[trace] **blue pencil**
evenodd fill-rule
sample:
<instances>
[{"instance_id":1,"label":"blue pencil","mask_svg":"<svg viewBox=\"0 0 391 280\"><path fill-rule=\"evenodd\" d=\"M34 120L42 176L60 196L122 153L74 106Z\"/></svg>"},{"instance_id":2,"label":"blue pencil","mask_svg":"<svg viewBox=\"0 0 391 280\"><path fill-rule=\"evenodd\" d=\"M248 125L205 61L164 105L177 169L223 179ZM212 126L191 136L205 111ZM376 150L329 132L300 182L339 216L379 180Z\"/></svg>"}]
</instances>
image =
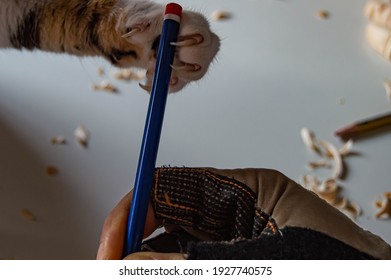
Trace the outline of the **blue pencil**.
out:
<instances>
[{"instance_id":1,"label":"blue pencil","mask_svg":"<svg viewBox=\"0 0 391 280\"><path fill-rule=\"evenodd\" d=\"M176 42L179 31L180 19L182 11L182 7L175 3L168 3L166 7L158 51L155 72L146 120L136 176L132 200L128 220L127 229L123 253L124 257L131 253L140 251L146 219L146 216L150 199L150 193L152 188L154 172L162 126L169 85L171 76L171 66L173 62L175 51L175 47L169 43Z\"/></svg>"}]
</instances>

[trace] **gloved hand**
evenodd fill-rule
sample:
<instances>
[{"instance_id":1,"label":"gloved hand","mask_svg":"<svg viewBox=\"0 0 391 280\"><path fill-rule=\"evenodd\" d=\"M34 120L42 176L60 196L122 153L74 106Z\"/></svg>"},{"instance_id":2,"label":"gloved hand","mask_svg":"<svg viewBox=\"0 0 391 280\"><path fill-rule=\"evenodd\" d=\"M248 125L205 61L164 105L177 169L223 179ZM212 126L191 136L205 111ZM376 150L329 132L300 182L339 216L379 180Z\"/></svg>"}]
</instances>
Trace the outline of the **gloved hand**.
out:
<instances>
[{"instance_id":1,"label":"gloved hand","mask_svg":"<svg viewBox=\"0 0 391 280\"><path fill-rule=\"evenodd\" d=\"M177 236L179 250L166 254L151 252L134 253L126 258L132 259L186 259L360 259L391 259L391 247L379 237L361 228L349 218L313 193L307 190L277 171L265 169L242 169L224 170L209 168L160 168L155 171L155 178L145 232L145 237L160 226L164 226L167 232ZM124 235L131 197L129 193L108 216L103 227L97 259L117 259L121 257ZM155 238L150 244L160 244L164 248L164 239ZM186 233L195 238L192 242L182 242Z\"/></svg>"}]
</instances>

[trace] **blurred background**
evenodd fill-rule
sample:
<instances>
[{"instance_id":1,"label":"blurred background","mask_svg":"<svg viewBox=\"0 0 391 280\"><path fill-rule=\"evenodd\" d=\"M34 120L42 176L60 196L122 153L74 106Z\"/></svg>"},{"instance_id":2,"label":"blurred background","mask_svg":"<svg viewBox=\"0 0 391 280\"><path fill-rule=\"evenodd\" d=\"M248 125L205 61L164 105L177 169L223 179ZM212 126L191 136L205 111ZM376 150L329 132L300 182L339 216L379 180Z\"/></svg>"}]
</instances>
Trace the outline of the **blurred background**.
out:
<instances>
[{"instance_id":1,"label":"blurred background","mask_svg":"<svg viewBox=\"0 0 391 280\"><path fill-rule=\"evenodd\" d=\"M188 86L180 92L169 96L160 145L157 165L186 166L210 166L219 168L262 167L277 169L299 183L305 174L316 174L321 178L327 177L331 170L310 171L306 163L317 158L304 144L300 136L300 128L307 127L314 131L317 137L332 142L339 148L343 143L333 134L336 129L358 120L391 111L391 100L387 98L383 83L384 79L391 78L391 63L373 51L365 40L364 30L367 20L363 14L364 0L235 0L179 0L181 6L203 12L210 20L211 28L222 39L221 50L205 78ZM33 51L0 50L0 259L91 259L95 256L102 224L107 214L133 186L149 97L138 85L138 81L126 82L115 79L112 74L116 69L100 58L83 58ZM358 155L346 157L347 177L339 182L345 197L361 206L362 213L355 222L391 243L391 220L377 218L374 203L384 192L391 191L391 132L387 131L354 142L353 148ZM74 129L83 124L89 134L89 145L85 148L74 140ZM118 88L118 93L91 90L93 85L103 80L107 80ZM211 15L217 10L231 13L226 20L214 20ZM62 135L67 141L65 145L52 145L51 138ZM59 174L47 174L47 166L54 166ZM328 18L319 17L319 11L328 11ZM26 209L35 217L33 222Z\"/></svg>"}]
</instances>

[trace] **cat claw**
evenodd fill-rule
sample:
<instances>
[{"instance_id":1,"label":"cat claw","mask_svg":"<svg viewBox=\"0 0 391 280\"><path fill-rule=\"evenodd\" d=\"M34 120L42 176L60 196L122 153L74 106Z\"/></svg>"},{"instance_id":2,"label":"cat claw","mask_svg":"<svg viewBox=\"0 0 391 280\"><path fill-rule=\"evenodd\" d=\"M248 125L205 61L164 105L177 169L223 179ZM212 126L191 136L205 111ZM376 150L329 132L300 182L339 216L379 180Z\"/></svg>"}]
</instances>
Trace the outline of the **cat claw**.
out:
<instances>
[{"instance_id":1,"label":"cat claw","mask_svg":"<svg viewBox=\"0 0 391 280\"><path fill-rule=\"evenodd\" d=\"M123 38L128 38L132 36L137 33L141 32L143 30L139 27L133 27L135 28L131 28L129 32L126 33L121 36Z\"/></svg>"},{"instance_id":2,"label":"cat claw","mask_svg":"<svg viewBox=\"0 0 391 280\"><path fill-rule=\"evenodd\" d=\"M201 66L197 64L184 63L183 65L177 66L171 65L171 68L176 71L177 71L195 72L201 69Z\"/></svg>"},{"instance_id":3,"label":"cat claw","mask_svg":"<svg viewBox=\"0 0 391 280\"><path fill-rule=\"evenodd\" d=\"M132 30L126 33L121 36L123 38L128 38L132 36L137 33L141 32L141 29L139 28L132 28L134 29L130 29Z\"/></svg>"},{"instance_id":4,"label":"cat claw","mask_svg":"<svg viewBox=\"0 0 391 280\"><path fill-rule=\"evenodd\" d=\"M170 44L177 47L186 47L190 46L197 45L203 42L204 39L202 35L198 34L193 34L195 35L191 35L182 37L179 38L179 41L175 42L171 42Z\"/></svg>"},{"instance_id":5,"label":"cat claw","mask_svg":"<svg viewBox=\"0 0 391 280\"><path fill-rule=\"evenodd\" d=\"M148 92L151 92L152 86L151 85L147 86L149 85L146 85L139 83L139 86L144 90Z\"/></svg>"},{"instance_id":6,"label":"cat claw","mask_svg":"<svg viewBox=\"0 0 391 280\"><path fill-rule=\"evenodd\" d=\"M141 83L137 84L144 90L148 92L149 93L150 93L152 89L152 85L145 85ZM177 77L172 77L170 80L170 84L168 85L172 86L175 86L178 82L179 81Z\"/></svg>"}]
</instances>

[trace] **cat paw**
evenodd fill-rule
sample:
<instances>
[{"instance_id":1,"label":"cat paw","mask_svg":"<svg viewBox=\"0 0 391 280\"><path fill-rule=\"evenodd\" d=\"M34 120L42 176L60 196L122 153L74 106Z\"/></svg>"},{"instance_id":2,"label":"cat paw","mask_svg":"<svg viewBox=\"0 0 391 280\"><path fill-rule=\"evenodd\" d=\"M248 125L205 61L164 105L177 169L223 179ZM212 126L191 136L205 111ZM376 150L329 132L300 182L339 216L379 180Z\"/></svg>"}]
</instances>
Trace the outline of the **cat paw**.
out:
<instances>
[{"instance_id":1,"label":"cat paw","mask_svg":"<svg viewBox=\"0 0 391 280\"><path fill-rule=\"evenodd\" d=\"M220 45L220 40L210 29L209 24L203 15L195 12L185 11L182 14L180 28L178 37L178 41L173 43L176 47L176 51L172 69L170 88L170 92L178 91L190 82L198 80L204 76L217 53ZM135 54L135 58L130 61L125 59L116 61L118 66L125 67L133 66L145 68L147 71L145 84L141 86L146 90L150 92L152 85L153 77L155 69L157 52L163 19L164 6L149 2L149 5L144 6L143 11L138 13L134 6L126 8L117 24L116 28L121 37L134 47Z\"/></svg>"}]
</instances>

